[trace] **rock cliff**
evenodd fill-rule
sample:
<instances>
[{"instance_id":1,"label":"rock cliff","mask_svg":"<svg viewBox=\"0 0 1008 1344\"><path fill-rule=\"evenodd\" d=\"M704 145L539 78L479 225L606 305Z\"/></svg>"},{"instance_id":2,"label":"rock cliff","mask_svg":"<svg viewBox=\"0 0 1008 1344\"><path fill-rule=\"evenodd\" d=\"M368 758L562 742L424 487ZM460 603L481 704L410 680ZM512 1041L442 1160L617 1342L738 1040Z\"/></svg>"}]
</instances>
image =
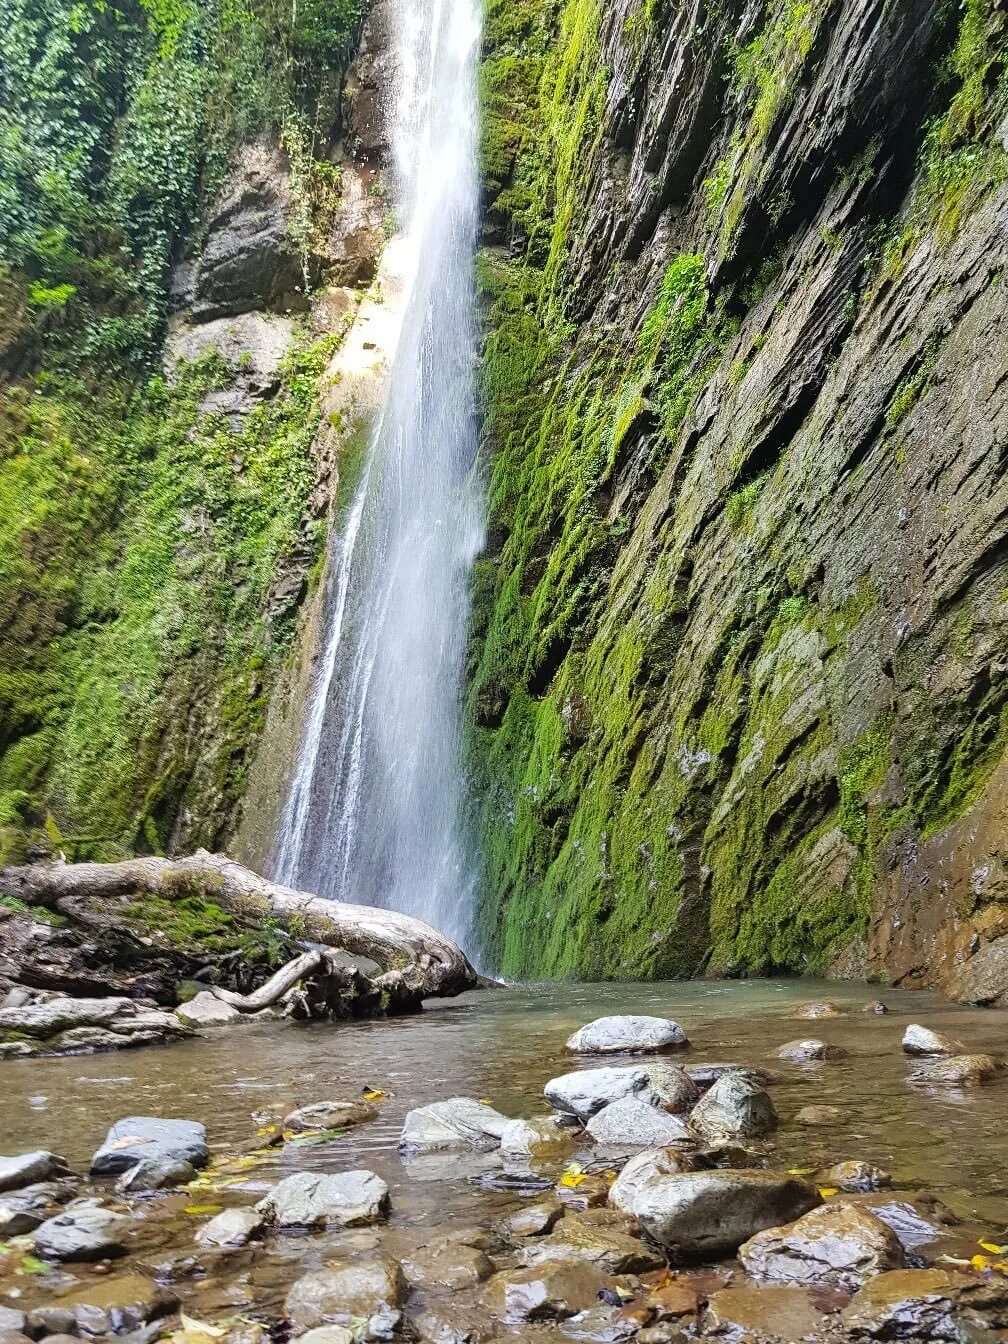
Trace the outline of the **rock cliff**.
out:
<instances>
[{"instance_id":1,"label":"rock cliff","mask_svg":"<svg viewBox=\"0 0 1008 1344\"><path fill-rule=\"evenodd\" d=\"M994 1000L1008 941L1008 875L1005 870L1008 358L1004 269L1008 254L1008 14L1000 0L913 4L905 0L782 0L489 2L484 63L483 439L490 472L491 544L478 565L469 695L474 806L486 853L481 917L489 952L507 974L611 976L809 971L874 977Z\"/></svg>"}]
</instances>

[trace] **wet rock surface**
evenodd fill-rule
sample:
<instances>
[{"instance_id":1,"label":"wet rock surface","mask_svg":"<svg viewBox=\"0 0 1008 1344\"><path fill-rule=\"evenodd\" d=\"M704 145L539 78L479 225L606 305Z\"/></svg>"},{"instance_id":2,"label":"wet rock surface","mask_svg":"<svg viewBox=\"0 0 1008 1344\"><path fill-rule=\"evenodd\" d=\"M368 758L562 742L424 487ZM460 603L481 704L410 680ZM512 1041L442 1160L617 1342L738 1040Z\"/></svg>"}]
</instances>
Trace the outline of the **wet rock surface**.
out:
<instances>
[{"instance_id":1,"label":"wet rock surface","mask_svg":"<svg viewBox=\"0 0 1008 1344\"><path fill-rule=\"evenodd\" d=\"M38 1182L43 1182L66 1171L66 1164L63 1158L42 1149L9 1157L0 1157L0 1192L22 1189Z\"/></svg>"},{"instance_id":2,"label":"wet rock surface","mask_svg":"<svg viewBox=\"0 0 1008 1344\"><path fill-rule=\"evenodd\" d=\"M631 1053L652 1053L686 1049L688 1042L685 1033L679 1024L669 1019L645 1016L624 1015L599 1018L581 1028L568 1039L567 1048L570 1052L588 1054Z\"/></svg>"},{"instance_id":3,"label":"wet rock surface","mask_svg":"<svg viewBox=\"0 0 1008 1344\"><path fill-rule=\"evenodd\" d=\"M145 1188L152 1188L150 1183L158 1172L165 1172L165 1184L184 1166L194 1169L205 1166L209 1156L205 1128L200 1122L143 1116L126 1118L113 1125L100 1148L93 1155L90 1168L92 1176L118 1175L140 1166L146 1170Z\"/></svg>"},{"instance_id":4,"label":"wet rock surface","mask_svg":"<svg viewBox=\"0 0 1008 1344\"><path fill-rule=\"evenodd\" d=\"M634 1095L610 1103L594 1114L586 1123L586 1131L595 1143L603 1147L626 1150L642 1147L673 1146L677 1144L690 1144L692 1137L691 1129L683 1119Z\"/></svg>"},{"instance_id":5,"label":"wet rock surface","mask_svg":"<svg viewBox=\"0 0 1008 1344\"><path fill-rule=\"evenodd\" d=\"M857 1205L833 1203L812 1211L788 1226L770 1228L757 1234L739 1248L739 1258L748 1275L757 1282L766 1284L781 1283L855 1291L870 1278L884 1271L903 1267L904 1251L894 1232L878 1217Z\"/></svg>"},{"instance_id":6,"label":"wet rock surface","mask_svg":"<svg viewBox=\"0 0 1008 1344\"><path fill-rule=\"evenodd\" d=\"M398 1309L405 1298L406 1285L400 1265L394 1260L377 1257L369 1261L353 1263L334 1260L325 1268L305 1275L292 1286L285 1302L286 1312L294 1329L301 1333L327 1324L348 1325L382 1316L391 1317L390 1325L394 1326L398 1318Z\"/></svg>"},{"instance_id":7,"label":"wet rock surface","mask_svg":"<svg viewBox=\"0 0 1008 1344\"><path fill-rule=\"evenodd\" d=\"M609 1104L627 1097L635 1096L647 1101L656 1101L657 1097L650 1084L648 1072L642 1067L619 1068L608 1067L575 1071L552 1079L545 1085L544 1094L547 1101L560 1113L575 1117L583 1123Z\"/></svg>"},{"instance_id":8,"label":"wet rock surface","mask_svg":"<svg viewBox=\"0 0 1008 1344\"><path fill-rule=\"evenodd\" d=\"M32 1234L35 1249L41 1258L67 1262L94 1261L123 1254L131 1221L125 1216L98 1205L85 1204L71 1207L40 1224Z\"/></svg>"},{"instance_id":9,"label":"wet rock surface","mask_svg":"<svg viewBox=\"0 0 1008 1344\"><path fill-rule=\"evenodd\" d=\"M385 1216L389 1203L388 1185L372 1171L360 1170L329 1175L310 1172L299 1172L284 1179L257 1205L255 1211L264 1219L282 1228L328 1226L351 1227L367 1225L378 1221Z\"/></svg>"},{"instance_id":10,"label":"wet rock surface","mask_svg":"<svg viewBox=\"0 0 1008 1344\"><path fill-rule=\"evenodd\" d=\"M509 1120L489 1106L470 1098L455 1098L416 1109L407 1114L399 1142L400 1150L418 1153L457 1149L488 1150L498 1148Z\"/></svg>"},{"instance_id":11,"label":"wet rock surface","mask_svg":"<svg viewBox=\"0 0 1008 1344\"><path fill-rule=\"evenodd\" d=\"M911 1075L912 1081L925 1086L964 1088L979 1086L992 1080L998 1072L998 1064L991 1056L984 1054L972 1055L955 1055L926 1062Z\"/></svg>"},{"instance_id":12,"label":"wet rock surface","mask_svg":"<svg viewBox=\"0 0 1008 1344\"><path fill-rule=\"evenodd\" d=\"M741 1138L764 1135L777 1127L777 1114L769 1094L762 1086L739 1073L728 1073L717 1080L690 1114L690 1126L705 1139Z\"/></svg>"}]
</instances>

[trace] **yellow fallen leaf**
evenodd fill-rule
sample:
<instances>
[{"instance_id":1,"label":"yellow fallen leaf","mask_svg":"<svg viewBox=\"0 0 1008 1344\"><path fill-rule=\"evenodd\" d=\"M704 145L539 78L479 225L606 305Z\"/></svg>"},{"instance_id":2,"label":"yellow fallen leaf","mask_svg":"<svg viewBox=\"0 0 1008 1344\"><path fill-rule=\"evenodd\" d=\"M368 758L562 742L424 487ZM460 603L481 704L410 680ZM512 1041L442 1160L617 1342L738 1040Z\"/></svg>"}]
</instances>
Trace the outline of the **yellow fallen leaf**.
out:
<instances>
[{"instance_id":1,"label":"yellow fallen leaf","mask_svg":"<svg viewBox=\"0 0 1008 1344\"><path fill-rule=\"evenodd\" d=\"M479 1104L485 1105L489 1106L492 1105L492 1099L488 1098L479 1098Z\"/></svg>"},{"instance_id":2,"label":"yellow fallen leaf","mask_svg":"<svg viewBox=\"0 0 1008 1344\"><path fill-rule=\"evenodd\" d=\"M223 1206L216 1204L194 1204L184 1208L184 1214L192 1216L205 1216L216 1215L222 1211Z\"/></svg>"},{"instance_id":3,"label":"yellow fallen leaf","mask_svg":"<svg viewBox=\"0 0 1008 1344\"><path fill-rule=\"evenodd\" d=\"M793 1168L788 1170L787 1174L797 1176L804 1176L812 1174L815 1172L816 1168Z\"/></svg>"},{"instance_id":4,"label":"yellow fallen leaf","mask_svg":"<svg viewBox=\"0 0 1008 1344\"><path fill-rule=\"evenodd\" d=\"M822 1198L828 1198L839 1193L839 1188L835 1187L824 1186L819 1188L819 1193Z\"/></svg>"},{"instance_id":5,"label":"yellow fallen leaf","mask_svg":"<svg viewBox=\"0 0 1008 1344\"><path fill-rule=\"evenodd\" d=\"M277 1126L272 1124L263 1126L257 1129L256 1134L260 1137L272 1135L277 1132Z\"/></svg>"},{"instance_id":6,"label":"yellow fallen leaf","mask_svg":"<svg viewBox=\"0 0 1008 1344\"><path fill-rule=\"evenodd\" d=\"M585 1180L585 1174L579 1164L573 1163L565 1170L560 1179L559 1184L566 1188L575 1188Z\"/></svg>"},{"instance_id":7,"label":"yellow fallen leaf","mask_svg":"<svg viewBox=\"0 0 1008 1344\"><path fill-rule=\"evenodd\" d=\"M368 1085L363 1088L361 1094L363 1099L367 1101L377 1101L383 1098L385 1094L383 1090L378 1088L374 1088Z\"/></svg>"},{"instance_id":8,"label":"yellow fallen leaf","mask_svg":"<svg viewBox=\"0 0 1008 1344\"><path fill-rule=\"evenodd\" d=\"M989 1241L981 1240L977 1243L982 1249L996 1255L1000 1255L1008 1252L1008 1245L999 1245Z\"/></svg>"}]
</instances>

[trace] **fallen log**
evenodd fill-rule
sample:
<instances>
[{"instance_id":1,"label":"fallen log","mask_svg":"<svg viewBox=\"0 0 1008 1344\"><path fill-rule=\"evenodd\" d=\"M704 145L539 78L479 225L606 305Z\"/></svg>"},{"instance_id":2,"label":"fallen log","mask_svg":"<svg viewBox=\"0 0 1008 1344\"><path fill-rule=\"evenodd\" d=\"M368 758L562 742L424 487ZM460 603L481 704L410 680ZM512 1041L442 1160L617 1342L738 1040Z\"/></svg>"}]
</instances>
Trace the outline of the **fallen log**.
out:
<instances>
[{"instance_id":1,"label":"fallen log","mask_svg":"<svg viewBox=\"0 0 1008 1344\"><path fill-rule=\"evenodd\" d=\"M141 899L146 895L169 901L200 896L248 924L272 919L299 943L338 949L375 963L379 971L370 980L392 1010L416 1007L424 996L453 996L477 984L476 972L459 947L423 921L395 911L328 900L272 883L223 855L200 850L191 856L175 859L144 857L113 863L68 863L64 861L0 869L0 895L33 906L39 906L87 925L109 920L108 902L122 898Z\"/></svg>"}]
</instances>

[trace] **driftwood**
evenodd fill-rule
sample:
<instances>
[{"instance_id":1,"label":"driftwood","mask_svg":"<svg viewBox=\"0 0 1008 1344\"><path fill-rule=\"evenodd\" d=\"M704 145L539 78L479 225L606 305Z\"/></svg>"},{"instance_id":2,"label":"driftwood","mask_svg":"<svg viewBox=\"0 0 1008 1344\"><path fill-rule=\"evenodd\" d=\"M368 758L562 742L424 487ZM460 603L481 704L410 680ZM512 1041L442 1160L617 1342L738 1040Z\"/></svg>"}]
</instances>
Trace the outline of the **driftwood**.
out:
<instances>
[{"instance_id":1,"label":"driftwood","mask_svg":"<svg viewBox=\"0 0 1008 1344\"><path fill-rule=\"evenodd\" d=\"M243 919L272 918L300 942L338 949L373 962L379 969L370 982L393 1006L417 1005L424 996L453 996L478 983L475 971L459 947L421 920L393 911L332 901L271 883L225 856L201 850L189 857L174 859L148 857L107 864L58 862L0 869L0 895L79 919L83 906L119 897L151 894L166 900L199 894ZM274 996L274 1002L310 969L324 969L330 958L309 952L303 960L305 969ZM274 980L292 974L297 962L282 968ZM264 985L252 998L267 990Z\"/></svg>"}]
</instances>

